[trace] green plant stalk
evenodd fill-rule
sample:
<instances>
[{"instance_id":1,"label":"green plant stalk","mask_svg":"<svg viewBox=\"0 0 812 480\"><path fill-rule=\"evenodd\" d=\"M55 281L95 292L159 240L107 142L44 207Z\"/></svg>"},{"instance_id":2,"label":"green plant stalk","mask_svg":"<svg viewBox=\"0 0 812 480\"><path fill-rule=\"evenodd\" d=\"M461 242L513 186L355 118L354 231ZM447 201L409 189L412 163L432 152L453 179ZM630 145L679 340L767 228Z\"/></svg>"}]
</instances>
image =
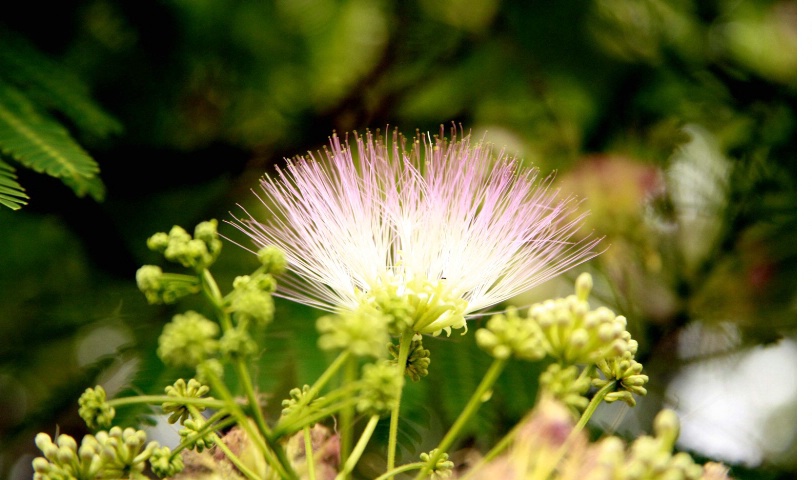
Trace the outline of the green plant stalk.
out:
<instances>
[{"instance_id":1,"label":"green plant stalk","mask_svg":"<svg viewBox=\"0 0 812 480\"><path fill-rule=\"evenodd\" d=\"M244 358L238 358L234 362L238 375L239 382L248 400L252 416L261 433L266 439L270 439L271 434L271 430L266 422L249 374L247 366ZM217 310L221 325L224 331L229 331L234 328L229 315L223 308L224 303L221 291L209 269L205 268L200 272L203 289L208 299Z\"/></svg>"},{"instance_id":2,"label":"green plant stalk","mask_svg":"<svg viewBox=\"0 0 812 480\"><path fill-rule=\"evenodd\" d=\"M350 454L350 448L353 441L353 428L354 406L350 405L339 412L339 425L340 431L339 435L340 443L340 464L342 468ZM357 378L357 373L358 363L356 357L351 357L349 361L345 366L344 371L344 385L350 385L354 383Z\"/></svg>"},{"instance_id":3,"label":"green plant stalk","mask_svg":"<svg viewBox=\"0 0 812 480\"><path fill-rule=\"evenodd\" d=\"M380 415L373 415L370 418L362 434L347 460L343 465L342 470L334 480L344 480L348 478L364 451L369 441L380 418Z\"/></svg>"},{"instance_id":4,"label":"green plant stalk","mask_svg":"<svg viewBox=\"0 0 812 480\"><path fill-rule=\"evenodd\" d=\"M343 351L328 367L311 387L308 393L305 397L306 401L308 402L317 395L320 390L335 374L341 367L352 355L347 351Z\"/></svg>"},{"instance_id":5,"label":"green plant stalk","mask_svg":"<svg viewBox=\"0 0 812 480\"><path fill-rule=\"evenodd\" d=\"M457 437L461 433L462 429L481 405L486 394L493 386L507 363L507 359L496 358L493 362L473 394L460 415L441 441L435 452L426 463L416 478L418 480L425 478L431 469L433 469L440 456L450 448Z\"/></svg>"},{"instance_id":6,"label":"green plant stalk","mask_svg":"<svg viewBox=\"0 0 812 480\"><path fill-rule=\"evenodd\" d=\"M284 425L283 428L277 428L274 434L274 438L279 438L290 433L298 431L305 427L313 424L325 418L336 414L348 405L354 406L357 402L356 398L352 398L347 400L301 418L298 418Z\"/></svg>"},{"instance_id":7,"label":"green plant stalk","mask_svg":"<svg viewBox=\"0 0 812 480\"><path fill-rule=\"evenodd\" d=\"M210 430L216 432L229 425L234 423L234 419L232 418L213 426L212 425L218 418L228 414L225 410L221 410L207 420L195 407L189 407L189 411L196 420L206 420L201 430L200 435L196 435L190 439L192 443L205 434L206 430ZM218 435L214 435L214 442L224 454L234 465L240 472L250 480L262 480L259 476L248 468L221 439Z\"/></svg>"},{"instance_id":8,"label":"green plant stalk","mask_svg":"<svg viewBox=\"0 0 812 480\"><path fill-rule=\"evenodd\" d=\"M422 468L426 464L423 462L415 462L413 463L405 464L398 467L392 470L388 471L381 475L375 478L375 480L385 480L389 478L392 478L401 473Z\"/></svg>"},{"instance_id":9,"label":"green plant stalk","mask_svg":"<svg viewBox=\"0 0 812 480\"><path fill-rule=\"evenodd\" d=\"M398 423L402 394L402 387L397 393L394 406L391 413L389 437L387 455L387 470L394 470L397 443ZM402 378L405 374L405 370L412 338L414 333L411 329L407 329L401 334L400 341L397 368L398 375Z\"/></svg>"},{"instance_id":10,"label":"green plant stalk","mask_svg":"<svg viewBox=\"0 0 812 480\"><path fill-rule=\"evenodd\" d=\"M315 472L315 465L314 461L313 452L311 430L310 426L306 426L303 430L304 441L309 479L314 480L316 479Z\"/></svg>"},{"instance_id":11,"label":"green plant stalk","mask_svg":"<svg viewBox=\"0 0 812 480\"><path fill-rule=\"evenodd\" d=\"M535 477L541 480L548 479L567 452L579 434L583 429L606 395L615 389L617 381L612 381L600 389L593 397L582 415L565 440L558 449L553 461L549 463L546 469L540 470Z\"/></svg>"},{"instance_id":12,"label":"green plant stalk","mask_svg":"<svg viewBox=\"0 0 812 480\"><path fill-rule=\"evenodd\" d=\"M277 442L266 442L264 437L248 419L236 402L228 389L218 377L210 375L209 380L211 386L224 400L227 404L228 408L243 428L250 439L262 452L266 462L286 479L297 478L297 476L290 464L285 454L281 449Z\"/></svg>"},{"instance_id":13,"label":"green plant stalk","mask_svg":"<svg viewBox=\"0 0 812 480\"><path fill-rule=\"evenodd\" d=\"M107 402L108 405L115 407L138 404L160 404L169 402L176 403L182 403L187 405L207 408L220 409L225 407L226 403L220 400L209 398L198 398L182 397L163 395L142 395L144 396L125 397L113 399Z\"/></svg>"}]
</instances>

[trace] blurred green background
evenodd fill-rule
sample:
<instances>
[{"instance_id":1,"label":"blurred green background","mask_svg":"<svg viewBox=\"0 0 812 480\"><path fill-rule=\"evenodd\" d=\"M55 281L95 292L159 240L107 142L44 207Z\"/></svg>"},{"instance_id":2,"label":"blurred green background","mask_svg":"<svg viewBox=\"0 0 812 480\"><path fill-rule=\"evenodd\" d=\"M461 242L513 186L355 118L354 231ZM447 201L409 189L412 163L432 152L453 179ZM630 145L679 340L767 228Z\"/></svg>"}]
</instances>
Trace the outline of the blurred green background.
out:
<instances>
[{"instance_id":1,"label":"blurred green background","mask_svg":"<svg viewBox=\"0 0 812 480\"><path fill-rule=\"evenodd\" d=\"M467 1L299 0L261 1L189 0L126 2L92 0L47 4L21 3L1 16L0 83L21 92L100 164L100 177L84 187L41 174L19 164L0 136L0 160L14 167L30 200L21 210L0 209L0 478L30 478L35 432L83 434L75 400L85 388L102 382L111 394L155 393L186 372L163 370L154 353L158 334L173 313L197 306L192 300L173 307L149 307L134 284L137 267L159 261L145 246L147 236L177 224L189 229L202 219L228 219L237 202L249 206L259 177L287 158L320 148L331 133L380 128L434 132L454 121L546 172L556 171L558 188L585 198L583 206L592 212L583 231L605 236L606 251L590 264L513 300L518 306L569 293L576 273L590 270L596 278L595 299L627 316L650 380L650 394L635 408L605 408L593 424L596 436L605 431L631 436L650 429L651 418L663 405L678 409L683 421L682 447L699 457L727 461L737 478L795 478L796 466L796 2L760 0L673 0ZM430 340L432 375L407 387L404 459L429 450L462 407L488 363L469 336ZM255 375L274 411L290 387L313 381L329 359L316 348L312 323L319 313L280 301ZM514 364L462 444L474 455L519 418L534 400L540 367ZM234 275L254 269L250 254L228 243L214 271L224 287ZM381 462L380 449L371 448L360 469ZM14 97L0 91L0 107L17 108ZM149 412L121 411L121 422L131 422ZM226 237L245 242L235 230L222 225Z\"/></svg>"}]
</instances>

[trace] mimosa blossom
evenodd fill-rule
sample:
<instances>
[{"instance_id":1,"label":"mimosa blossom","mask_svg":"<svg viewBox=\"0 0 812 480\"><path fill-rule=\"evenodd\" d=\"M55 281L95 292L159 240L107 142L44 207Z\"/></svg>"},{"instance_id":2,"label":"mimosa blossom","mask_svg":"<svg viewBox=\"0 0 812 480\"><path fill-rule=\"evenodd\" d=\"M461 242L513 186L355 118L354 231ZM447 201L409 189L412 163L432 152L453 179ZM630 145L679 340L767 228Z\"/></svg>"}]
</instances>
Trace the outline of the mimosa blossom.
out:
<instances>
[{"instance_id":1,"label":"mimosa blossom","mask_svg":"<svg viewBox=\"0 0 812 480\"><path fill-rule=\"evenodd\" d=\"M288 161L287 168L278 168L278 178L267 176L261 181L262 191L258 196L267 209L263 219L249 215L231 224L249 236L258 249L273 244L286 254L290 272L279 280L277 295L338 314L371 305L389 315L396 330L432 334L465 327L465 317L515 296L597 255L594 248L598 240L571 241L584 216L576 214L577 200L562 198L550 189L551 177L540 179L535 169L526 168L503 152L496 153L489 143L472 143L469 135L459 138L454 127L449 138L420 135L409 148L406 138L394 132L392 141L370 132L355 136L354 145L333 135L324 151Z\"/></svg>"}]
</instances>

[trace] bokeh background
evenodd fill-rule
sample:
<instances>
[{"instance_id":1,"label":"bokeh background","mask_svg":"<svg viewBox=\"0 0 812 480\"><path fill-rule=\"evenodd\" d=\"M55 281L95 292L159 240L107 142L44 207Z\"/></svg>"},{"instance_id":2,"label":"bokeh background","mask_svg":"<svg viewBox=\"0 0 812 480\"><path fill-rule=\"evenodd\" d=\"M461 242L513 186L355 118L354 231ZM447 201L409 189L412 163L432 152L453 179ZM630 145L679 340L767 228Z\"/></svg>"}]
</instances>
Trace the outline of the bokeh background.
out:
<instances>
[{"instance_id":1,"label":"bokeh background","mask_svg":"<svg viewBox=\"0 0 812 480\"><path fill-rule=\"evenodd\" d=\"M42 101L43 114L60 124L101 165L100 181L82 198L59 180L20 166L5 149L0 157L12 165L31 200L19 212L0 207L0 478L30 478L35 432L83 434L75 400L86 387L101 383L113 394L154 393L188 372L164 370L155 356L156 338L173 313L197 306L192 300L173 307L148 306L134 284L134 273L141 264L160 262L145 246L147 236L177 224L190 229L200 220L228 218L238 202L250 207L258 178L286 158L320 148L331 134L398 127L403 133L434 132L453 121L545 172L556 172L556 186L581 198L591 213L583 232L605 236L605 252L592 262L511 302L520 306L570 292L576 273L589 270L596 279L595 300L627 316L650 380L650 392L636 407L602 406L592 426L595 437L606 431L630 437L649 429L654 414L662 407L677 408L684 426L680 449L731 465L736 478L796 478L796 253L797 249L796 2L784 0L655 0L481 1L287 0L271 1L181 0L128 2L84 0L43 4L19 2L0 16L0 41L25 54L0 56L0 82L10 84L43 66L61 69L62 78L49 77L57 99L78 95L91 105L73 114ZM430 341L432 375L407 387L403 458L429 450L462 407L488 363L468 335ZM273 411L291 387L313 381L329 359L316 348L312 323L319 313L280 301L255 375ZM509 368L463 444L473 456L507 428L535 401L539 369L518 363ZM222 283L255 267L249 253L228 243L214 273ZM382 462L379 449L371 448L360 468ZM133 421L147 412L122 411L121 422ZM222 225L221 232L240 243L237 231Z\"/></svg>"}]
</instances>

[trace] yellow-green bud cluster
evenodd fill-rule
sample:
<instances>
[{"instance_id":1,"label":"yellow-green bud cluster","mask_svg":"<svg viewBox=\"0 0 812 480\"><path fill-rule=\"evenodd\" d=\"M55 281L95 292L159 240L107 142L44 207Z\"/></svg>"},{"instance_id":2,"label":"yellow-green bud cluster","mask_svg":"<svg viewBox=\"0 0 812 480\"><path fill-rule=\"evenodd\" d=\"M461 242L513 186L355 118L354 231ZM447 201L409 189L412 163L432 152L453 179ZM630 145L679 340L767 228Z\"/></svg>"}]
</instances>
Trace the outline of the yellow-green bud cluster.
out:
<instances>
[{"instance_id":1,"label":"yellow-green bud cluster","mask_svg":"<svg viewBox=\"0 0 812 480\"><path fill-rule=\"evenodd\" d=\"M219 346L216 338L219 332L219 326L215 323L194 311L189 311L183 314L175 315L170 323L165 326L159 338L158 355L161 360L168 365L181 367L185 366L194 367L215 354L218 350Z\"/></svg>"},{"instance_id":2,"label":"yellow-green bud cluster","mask_svg":"<svg viewBox=\"0 0 812 480\"><path fill-rule=\"evenodd\" d=\"M663 409L656 417L654 426L655 436L642 436L635 440L626 451L621 441L613 436L596 443L599 458L597 470L605 472L603 478L610 478L620 480L695 480L728 479L725 469L714 468L717 464L710 464L711 468L704 468L694 462L689 454L682 452L674 454L673 447L679 432L679 424L675 412Z\"/></svg>"},{"instance_id":3,"label":"yellow-green bud cluster","mask_svg":"<svg viewBox=\"0 0 812 480\"><path fill-rule=\"evenodd\" d=\"M580 376L578 367L572 365L565 368L558 364L551 364L540 376L539 380L542 391L549 394L575 412L583 411L588 406L588 399L584 396L588 390L591 384L590 378L585 376Z\"/></svg>"},{"instance_id":4,"label":"yellow-green bud cluster","mask_svg":"<svg viewBox=\"0 0 812 480\"><path fill-rule=\"evenodd\" d=\"M258 258L267 273L277 277L285 272L287 268L287 260L284 253L278 248L274 246L266 246L257 253Z\"/></svg>"},{"instance_id":5,"label":"yellow-green bud cluster","mask_svg":"<svg viewBox=\"0 0 812 480\"><path fill-rule=\"evenodd\" d=\"M599 361L597 365L605 378L596 378L592 380L594 386L601 388L611 382L617 382L615 391L608 393L604 400L608 403L621 400L633 407L636 402L632 394L644 396L648 393L644 386L649 380L647 375L642 374L643 366L633 358L637 348L637 344L633 339L630 343L630 349L625 352L621 356Z\"/></svg>"},{"instance_id":6,"label":"yellow-green bud cluster","mask_svg":"<svg viewBox=\"0 0 812 480\"><path fill-rule=\"evenodd\" d=\"M430 352L422 346L422 335L416 334L411 341L405 367L405 373L412 381L416 382L428 375L428 368L430 364ZM391 362L396 365L399 354L399 347L392 343L388 343L387 348L392 358Z\"/></svg>"},{"instance_id":7,"label":"yellow-green bud cluster","mask_svg":"<svg viewBox=\"0 0 812 480\"><path fill-rule=\"evenodd\" d=\"M444 479L452 478L453 473L454 463L449 460L449 455L446 453L441 453L434 465L430 466L431 470L429 471L431 480ZM433 456L437 454L437 448L427 453L421 453L419 457L422 462L428 463Z\"/></svg>"},{"instance_id":8,"label":"yellow-green bud cluster","mask_svg":"<svg viewBox=\"0 0 812 480\"><path fill-rule=\"evenodd\" d=\"M610 358L621 354L626 348L626 342L629 337L625 329L626 325L625 317L617 316L610 310L604 307L591 311L587 302L572 295L563 299L549 300L531 307L529 314L539 325L543 333L543 345L548 354L567 364L593 364L604 358Z\"/></svg>"},{"instance_id":9,"label":"yellow-green bud cluster","mask_svg":"<svg viewBox=\"0 0 812 480\"><path fill-rule=\"evenodd\" d=\"M110 426L115 415L115 409L106 402L106 392L102 387L97 385L95 388L87 388L83 394L79 397L79 415L91 430L96 430Z\"/></svg>"},{"instance_id":10,"label":"yellow-green bud cluster","mask_svg":"<svg viewBox=\"0 0 812 480\"><path fill-rule=\"evenodd\" d=\"M238 276L233 283L234 290L227 296L227 310L233 312L234 318L238 323L245 323L249 325L265 326L273 319L274 311L274 303L271 295L276 289L276 281L270 274L261 273L250 276Z\"/></svg>"},{"instance_id":11,"label":"yellow-green bud cluster","mask_svg":"<svg viewBox=\"0 0 812 480\"><path fill-rule=\"evenodd\" d=\"M347 350L356 357L369 356L379 358L384 354L386 345L389 339L387 321L380 311L368 305L363 305L352 311L343 311L336 314L321 317L317 320L316 327L320 334L318 345L322 350Z\"/></svg>"},{"instance_id":12,"label":"yellow-green bud cluster","mask_svg":"<svg viewBox=\"0 0 812 480\"><path fill-rule=\"evenodd\" d=\"M226 358L234 360L242 358L249 358L254 356L258 351L258 347L256 343L248 332L239 328L226 331L220 339L219 343L220 347L220 353Z\"/></svg>"},{"instance_id":13,"label":"yellow-green bud cluster","mask_svg":"<svg viewBox=\"0 0 812 480\"><path fill-rule=\"evenodd\" d=\"M282 416L299 415L305 415L320 408L324 403L324 397L312 398L311 389L309 385L304 385L301 389L297 388L290 390L290 398L282 401L283 410L281 411Z\"/></svg>"},{"instance_id":14,"label":"yellow-green bud cluster","mask_svg":"<svg viewBox=\"0 0 812 480\"><path fill-rule=\"evenodd\" d=\"M161 447L155 449L149 459L151 470L160 478L165 478L175 476L183 470L184 465L180 455L173 455L171 449L168 447Z\"/></svg>"},{"instance_id":15,"label":"yellow-green bud cluster","mask_svg":"<svg viewBox=\"0 0 812 480\"><path fill-rule=\"evenodd\" d=\"M433 281L415 276L405 282L390 272L385 279L371 289L365 296L364 302L378 308L385 316L392 335L399 335L407 329L422 334L439 335L442 331L449 335L452 329L467 329L465 317L465 313L468 303L458 295L448 291L442 279Z\"/></svg>"},{"instance_id":16,"label":"yellow-green bud cluster","mask_svg":"<svg viewBox=\"0 0 812 480\"><path fill-rule=\"evenodd\" d=\"M542 342L542 333L538 323L531 320L520 317L514 308L510 308L503 314L497 314L490 318L485 327L476 331L476 339L478 346L495 358L502 359L513 357L525 360L538 360L544 357L545 353Z\"/></svg>"},{"instance_id":17,"label":"yellow-green bud cluster","mask_svg":"<svg viewBox=\"0 0 812 480\"><path fill-rule=\"evenodd\" d=\"M73 438L67 435L60 435L54 443L49 435L41 433L36 436L35 443L45 457L36 457L32 463L35 480L64 480L68 479L85 480L130 478L134 480L149 479L143 472L147 461L159 446L157 442L151 442L146 446L146 435L144 431L130 428L124 429L114 427L108 431L101 431L94 435L85 435L80 447Z\"/></svg>"},{"instance_id":18,"label":"yellow-green bud cluster","mask_svg":"<svg viewBox=\"0 0 812 480\"><path fill-rule=\"evenodd\" d=\"M208 429L205 420L189 418L183 422L183 427L178 432L182 443L190 450L195 450L202 452L212 447L216 438L216 434Z\"/></svg>"},{"instance_id":19,"label":"yellow-green bud cluster","mask_svg":"<svg viewBox=\"0 0 812 480\"><path fill-rule=\"evenodd\" d=\"M165 387L165 393L169 396L174 397L178 397L179 401L175 402L164 402L161 406L163 412L170 415L167 420L171 424L178 422L182 424L189 418L190 412L187 405L182 399L202 399L209 391L209 387L200 383L195 379L191 379L187 382L183 379L178 379L173 385Z\"/></svg>"},{"instance_id":20,"label":"yellow-green bud cluster","mask_svg":"<svg viewBox=\"0 0 812 480\"><path fill-rule=\"evenodd\" d=\"M214 263L222 248L222 244L217 233L217 220L212 220L200 223L196 226L193 238L186 230L179 226L174 226L168 233L158 232L148 239L147 244L148 248L163 254L167 260L178 263L186 267L201 271Z\"/></svg>"},{"instance_id":21,"label":"yellow-green bud cluster","mask_svg":"<svg viewBox=\"0 0 812 480\"><path fill-rule=\"evenodd\" d=\"M364 414L382 414L393 409L403 385L404 377L398 374L397 368L389 362L381 361L373 364L368 364L363 367L360 396L356 405L358 412Z\"/></svg>"},{"instance_id":22,"label":"yellow-green bud cluster","mask_svg":"<svg viewBox=\"0 0 812 480\"><path fill-rule=\"evenodd\" d=\"M144 294L150 304L170 304L174 303L183 297L200 291L200 282L198 278L193 276L181 274L164 273L160 267L153 265L145 265L136 271L136 280L138 287Z\"/></svg>"}]
</instances>

